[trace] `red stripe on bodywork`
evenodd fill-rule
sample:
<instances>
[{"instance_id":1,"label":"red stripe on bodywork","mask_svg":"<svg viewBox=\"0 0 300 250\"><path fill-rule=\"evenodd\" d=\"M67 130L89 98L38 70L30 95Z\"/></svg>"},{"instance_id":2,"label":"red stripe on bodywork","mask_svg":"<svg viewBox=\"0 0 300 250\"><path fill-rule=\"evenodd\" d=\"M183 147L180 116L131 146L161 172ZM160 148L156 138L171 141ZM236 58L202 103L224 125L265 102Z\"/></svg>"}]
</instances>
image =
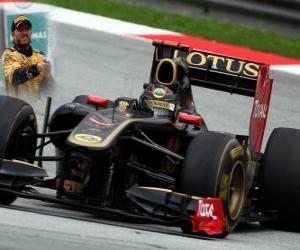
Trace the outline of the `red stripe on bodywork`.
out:
<instances>
[{"instance_id":1,"label":"red stripe on bodywork","mask_svg":"<svg viewBox=\"0 0 300 250\"><path fill-rule=\"evenodd\" d=\"M270 53L263 52L250 49L242 47L236 46L200 38L187 35L139 35L137 36L153 40L166 40L171 41L177 43L182 43L187 44L195 49L199 49L219 54L225 54L229 56L241 58L245 60L254 61L266 64L277 65L283 65L300 64L300 59L296 59L282 56Z\"/></svg>"}]
</instances>

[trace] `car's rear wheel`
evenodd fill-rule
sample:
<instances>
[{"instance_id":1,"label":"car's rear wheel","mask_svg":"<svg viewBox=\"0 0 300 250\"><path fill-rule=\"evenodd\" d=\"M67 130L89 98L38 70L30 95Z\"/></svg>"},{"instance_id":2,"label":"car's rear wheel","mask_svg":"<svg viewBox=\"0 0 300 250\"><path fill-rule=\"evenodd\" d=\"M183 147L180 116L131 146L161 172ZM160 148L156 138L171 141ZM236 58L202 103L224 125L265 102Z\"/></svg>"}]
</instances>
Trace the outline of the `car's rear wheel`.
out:
<instances>
[{"instance_id":1,"label":"car's rear wheel","mask_svg":"<svg viewBox=\"0 0 300 250\"><path fill-rule=\"evenodd\" d=\"M299 214L300 204L300 152L300 129L284 128L276 128L272 133L268 141L264 155L262 166L260 173L260 203L263 211L278 211L278 219L261 223L263 226L268 227L279 228L291 230L300 230L300 218Z\"/></svg>"},{"instance_id":2,"label":"car's rear wheel","mask_svg":"<svg viewBox=\"0 0 300 250\"><path fill-rule=\"evenodd\" d=\"M237 224L244 204L245 198L246 178L245 168L247 161L247 156L237 140L229 135L213 132L203 132L196 136L188 147L182 169L178 187L179 191L186 194L204 197L208 197L221 198L223 205L225 219L224 232L222 236L225 236L233 230ZM184 232L189 233L190 228L182 228Z\"/></svg>"},{"instance_id":3,"label":"car's rear wheel","mask_svg":"<svg viewBox=\"0 0 300 250\"><path fill-rule=\"evenodd\" d=\"M5 159L16 159L32 163L34 162L35 152L36 145L37 141L35 136L37 132L37 128L36 117L33 110L31 106L25 102L19 99L14 98L5 96L0 96L0 142L0 158ZM0 204L8 205L15 201L16 196L5 193L0 192Z\"/></svg>"}]
</instances>

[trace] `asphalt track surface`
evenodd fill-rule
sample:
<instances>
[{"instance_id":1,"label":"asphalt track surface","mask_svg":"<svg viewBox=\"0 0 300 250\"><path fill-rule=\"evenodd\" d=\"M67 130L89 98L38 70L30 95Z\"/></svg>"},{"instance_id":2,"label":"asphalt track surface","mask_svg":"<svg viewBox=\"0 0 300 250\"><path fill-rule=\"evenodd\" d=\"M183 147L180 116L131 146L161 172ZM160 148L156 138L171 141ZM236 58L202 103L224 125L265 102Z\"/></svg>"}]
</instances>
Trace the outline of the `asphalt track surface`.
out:
<instances>
[{"instance_id":1,"label":"asphalt track surface","mask_svg":"<svg viewBox=\"0 0 300 250\"><path fill-rule=\"evenodd\" d=\"M152 225L138 225L104 220L88 213L68 209L64 207L32 200L19 199L10 207L0 207L0 249L6 250L21 249L41 250L46 249L174 249L293 249L299 248L300 233L277 231L262 228L257 224L251 224L243 225L224 240L187 237L181 234L178 228L169 228ZM53 29L55 36L52 43L52 57L55 63L56 82L43 93L53 96L53 109L63 103L71 101L78 94L91 94L108 97L112 99L121 96L127 96L138 97L142 90L142 84L148 80L153 49L151 43L130 38L117 36L71 26L53 24ZM240 133L247 133L251 106L251 100L247 98L201 89L194 88L194 96L198 110L205 118L209 129ZM273 73L275 79L269 120L266 132L267 138L273 128L285 126L300 128L300 85L299 78L278 73ZM44 105L45 95L34 105L41 124ZM50 175L54 175L54 167L48 164L47 169ZM52 153L52 149L48 148L46 153Z\"/></svg>"}]
</instances>

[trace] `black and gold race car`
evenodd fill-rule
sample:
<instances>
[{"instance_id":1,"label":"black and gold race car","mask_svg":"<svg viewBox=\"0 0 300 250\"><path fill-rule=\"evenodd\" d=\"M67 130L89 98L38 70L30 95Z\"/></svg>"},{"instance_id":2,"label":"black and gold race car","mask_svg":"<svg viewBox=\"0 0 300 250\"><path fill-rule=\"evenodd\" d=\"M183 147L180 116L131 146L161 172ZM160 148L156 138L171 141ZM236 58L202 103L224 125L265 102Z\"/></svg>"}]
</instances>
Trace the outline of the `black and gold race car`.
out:
<instances>
[{"instance_id":1,"label":"black and gold race car","mask_svg":"<svg viewBox=\"0 0 300 250\"><path fill-rule=\"evenodd\" d=\"M23 101L12 97L0 96L0 203L6 205L13 203L19 197L42 200L87 209L107 218L122 218L127 220L181 227L184 233L203 234L225 236L233 230L239 221L258 221L268 226L284 225L288 227L296 227L300 224L296 217L291 218L290 214L296 214L300 206L300 170L299 166L300 130L285 128L276 128L270 136L264 155L260 152L270 101L272 81L269 77L269 66L258 63L197 50L184 45L174 45L162 42L154 42L155 47L151 74L149 82L143 85L144 91L138 99L120 97L113 101L100 97L84 95L78 96L71 102L61 106L50 116L51 99L48 99L42 133L37 132L36 117L32 107ZM234 135L224 132L209 131L203 117L196 112L191 89L191 85L223 91L253 98L253 108L250 120L249 135ZM47 174L43 166L44 161L55 161L57 177L47 179ZM55 147L55 156L43 156L43 148L50 143ZM56 196L45 195L43 188L56 189Z\"/></svg>"}]
</instances>

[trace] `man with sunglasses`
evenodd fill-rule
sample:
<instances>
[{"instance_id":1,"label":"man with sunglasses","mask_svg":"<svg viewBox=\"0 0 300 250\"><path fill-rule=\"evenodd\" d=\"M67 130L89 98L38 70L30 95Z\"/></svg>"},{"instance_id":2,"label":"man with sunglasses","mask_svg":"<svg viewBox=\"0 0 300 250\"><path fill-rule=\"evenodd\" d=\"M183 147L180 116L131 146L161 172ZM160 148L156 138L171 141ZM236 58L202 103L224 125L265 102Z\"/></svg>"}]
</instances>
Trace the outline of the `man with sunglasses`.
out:
<instances>
[{"instance_id":1,"label":"man with sunglasses","mask_svg":"<svg viewBox=\"0 0 300 250\"><path fill-rule=\"evenodd\" d=\"M50 63L46 61L42 52L34 49L30 46L32 31L31 32L32 25L31 21L25 16L18 16L13 21L11 27L12 34L14 45L12 48L6 48L2 56L2 60L3 74L5 81L7 92L9 96L17 97L22 99L29 100L38 96L41 83L45 80L51 80L51 67Z\"/></svg>"}]
</instances>

